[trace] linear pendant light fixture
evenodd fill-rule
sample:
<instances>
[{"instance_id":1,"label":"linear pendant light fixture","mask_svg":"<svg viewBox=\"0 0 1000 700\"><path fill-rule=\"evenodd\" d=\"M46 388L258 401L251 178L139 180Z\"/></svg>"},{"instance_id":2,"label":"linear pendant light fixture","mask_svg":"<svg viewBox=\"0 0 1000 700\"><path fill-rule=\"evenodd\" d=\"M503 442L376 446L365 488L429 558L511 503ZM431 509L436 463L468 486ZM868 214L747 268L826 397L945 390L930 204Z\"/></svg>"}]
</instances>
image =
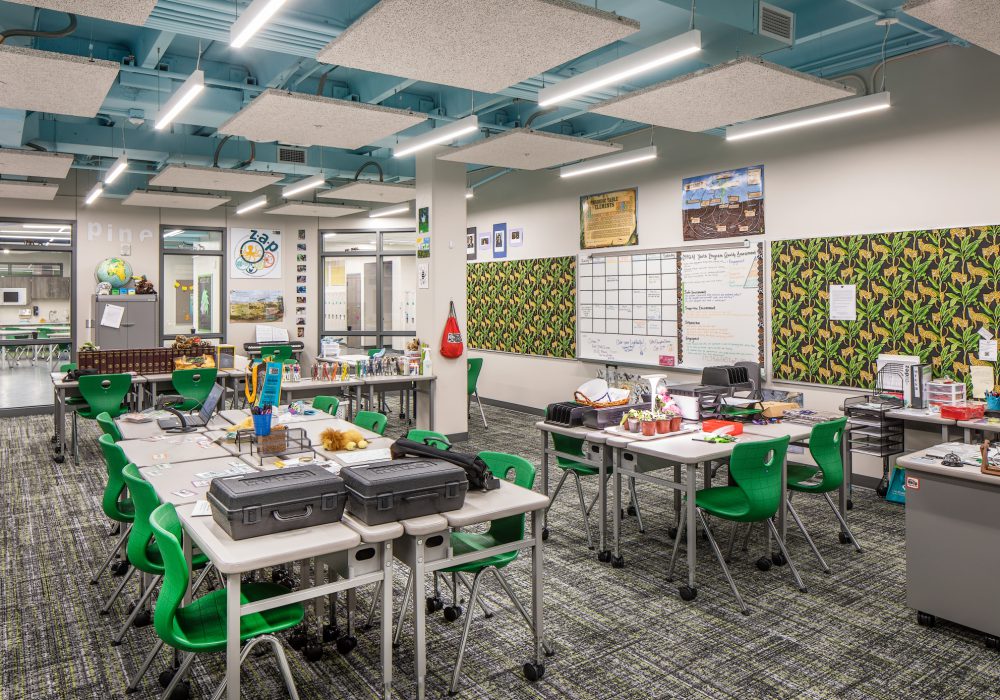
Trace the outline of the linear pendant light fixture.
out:
<instances>
[{"instance_id":1,"label":"linear pendant light fixture","mask_svg":"<svg viewBox=\"0 0 1000 700\"><path fill-rule=\"evenodd\" d=\"M398 204L371 210L369 213L369 218L379 218L398 214L409 213L410 209L410 204L409 202L402 204Z\"/></svg>"},{"instance_id":2,"label":"linear pendant light fixture","mask_svg":"<svg viewBox=\"0 0 1000 700\"><path fill-rule=\"evenodd\" d=\"M90 205L95 201L102 195L103 191L103 185L101 182L97 182L87 195L84 201L85 205Z\"/></svg>"},{"instance_id":3,"label":"linear pendant light fixture","mask_svg":"<svg viewBox=\"0 0 1000 700\"><path fill-rule=\"evenodd\" d=\"M776 116L758 119L726 128L726 139L730 141L741 140L848 118L887 109L891 106L890 92L880 92L874 94L851 98Z\"/></svg>"},{"instance_id":4,"label":"linear pendant light fixture","mask_svg":"<svg viewBox=\"0 0 1000 700\"><path fill-rule=\"evenodd\" d=\"M205 88L205 74L203 70L197 68L184 82L178 90L169 99L155 124L155 130L162 130L169 126L173 121Z\"/></svg>"},{"instance_id":5,"label":"linear pendant light fixture","mask_svg":"<svg viewBox=\"0 0 1000 700\"><path fill-rule=\"evenodd\" d=\"M237 207L236 212L237 215L241 215L246 213L263 207L267 205L268 201L267 195L262 195L262 196L249 200Z\"/></svg>"},{"instance_id":6,"label":"linear pendant light fixture","mask_svg":"<svg viewBox=\"0 0 1000 700\"><path fill-rule=\"evenodd\" d=\"M282 197L287 198L306 191L324 186L326 183L325 175L319 174L286 186L282 191Z\"/></svg>"},{"instance_id":7,"label":"linear pendant light fixture","mask_svg":"<svg viewBox=\"0 0 1000 700\"><path fill-rule=\"evenodd\" d=\"M462 119L457 120L445 126L433 129L419 136L401 141L394 150L393 156L398 158L406 156L433 146L448 143L463 135L475 132L478 128L478 119L476 115L471 115Z\"/></svg>"},{"instance_id":8,"label":"linear pendant light fixture","mask_svg":"<svg viewBox=\"0 0 1000 700\"><path fill-rule=\"evenodd\" d=\"M243 47L253 35L257 33L280 8L285 4L287 0L254 0L235 21L230 30L230 46L234 48Z\"/></svg>"},{"instance_id":9,"label":"linear pendant light fixture","mask_svg":"<svg viewBox=\"0 0 1000 700\"><path fill-rule=\"evenodd\" d=\"M701 51L701 32L693 29L685 33L633 53L562 81L554 85L542 89L538 95L538 106L545 107L556 104L608 85L619 84L631 77L660 67Z\"/></svg>"},{"instance_id":10,"label":"linear pendant light fixture","mask_svg":"<svg viewBox=\"0 0 1000 700\"><path fill-rule=\"evenodd\" d=\"M560 177L564 178L573 177L610 169L622 167L636 163L655 159L658 154L656 145L641 148L584 161L576 164L560 168Z\"/></svg>"},{"instance_id":11,"label":"linear pendant light fixture","mask_svg":"<svg viewBox=\"0 0 1000 700\"><path fill-rule=\"evenodd\" d=\"M128 160L124 151L116 160L105 174L103 181L105 185L110 185L123 173L128 169Z\"/></svg>"}]
</instances>

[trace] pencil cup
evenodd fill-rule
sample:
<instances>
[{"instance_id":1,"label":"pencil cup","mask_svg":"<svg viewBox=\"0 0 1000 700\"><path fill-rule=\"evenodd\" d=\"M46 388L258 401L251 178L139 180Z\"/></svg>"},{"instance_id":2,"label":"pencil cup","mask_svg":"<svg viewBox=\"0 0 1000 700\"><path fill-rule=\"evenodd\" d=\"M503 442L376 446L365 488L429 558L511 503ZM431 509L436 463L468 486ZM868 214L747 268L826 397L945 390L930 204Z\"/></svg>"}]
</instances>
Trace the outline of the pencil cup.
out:
<instances>
[{"instance_id":1,"label":"pencil cup","mask_svg":"<svg viewBox=\"0 0 1000 700\"><path fill-rule=\"evenodd\" d=\"M262 414L260 415L253 415L253 421L256 436L268 436L271 432L271 414Z\"/></svg>"},{"instance_id":2,"label":"pencil cup","mask_svg":"<svg viewBox=\"0 0 1000 700\"><path fill-rule=\"evenodd\" d=\"M1000 396L995 397L993 396L986 396L986 409L990 411L1000 411Z\"/></svg>"}]
</instances>

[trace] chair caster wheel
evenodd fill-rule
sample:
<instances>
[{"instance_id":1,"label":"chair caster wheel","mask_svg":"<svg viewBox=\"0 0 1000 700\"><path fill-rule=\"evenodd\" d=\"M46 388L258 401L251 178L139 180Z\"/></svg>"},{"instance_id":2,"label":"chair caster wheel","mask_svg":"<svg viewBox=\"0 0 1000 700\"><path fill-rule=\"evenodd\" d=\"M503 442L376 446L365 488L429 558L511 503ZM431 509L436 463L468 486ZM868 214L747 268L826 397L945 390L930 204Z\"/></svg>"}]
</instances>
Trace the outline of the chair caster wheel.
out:
<instances>
[{"instance_id":1,"label":"chair caster wheel","mask_svg":"<svg viewBox=\"0 0 1000 700\"><path fill-rule=\"evenodd\" d=\"M61 464L65 462L65 456L63 455L55 455L53 458L54 462Z\"/></svg>"},{"instance_id":2,"label":"chair caster wheel","mask_svg":"<svg viewBox=\"0 0 1000 700\"><path fill-rule=\"evenodd\" d=\"M322 639L324 643L331 643L338 639L341 635L341 630L335 625L327 624L322 627Z\"/></svg>"},{"instance_id":3,"label":"chair caster wheel","mask_svg":"<svg viewBox=\"0 0 1000 700\"><path fill-rule=\"evenodd\" d=\"M161 672L158 677L158 683L164 689L168 687L177 671L176 668L171 667Z\"/></svg>"},{"instance_id":4,"label":"chair caster wheel","mask_svg":"<svg viewBox=\"0 0 1000 700\"><path fill-rule=\"evenodd\" d=\"M770 559L766 557L761 557L755 561L757 568L761 571L768 571L772 568L772 563Z\"/></svg>"},{"instance_id":5,"label":"chair caster wheel","mask_svg":"<svg viewBox=\"0 0 1000 700\"><path fill-rule=\"evenodd\" d=\"M312 662L318 661L322 658L323 654L322 646L317 643L308 643L303 650L303 656L307 661Z\"/></svg>"},{"instance_id":6,"label":"chair caster wheel","mask_svg":"<svg viewBox=\"0 0 1000 700\"><path fill-rule=\"evenodd\" d=\"M668 536L672 539L676 539L678 532L678 528L675 526L670 526L667 531Z\"/></svg>"},{"instance_id":7,"label":"chair caster wheel","mask_svg":"<svg viewBox=\"0 0 1000 700\"><path fill-rule=\"evenodd\" d=\"M542 531L542 540L544 541L548 541L549 537L549 529L548 527L544 527Z\"/></svg>"},{"instance_id":8,"label":"chair caster wheel","mask_svg":"<svg viewBox=\"0 0 1000 700\"><path fill-rule=\"evenodd\" d=\"M125 560L117 560L110 566L110 570L113 575L117 577L123 576L127 573L129 566L128 562Z\"/></svg>"},{"instance_id":9,"label":"chair caster wheel","mask_svg":"<svg viewBox=\"0 0 1000 700\"><path fill-rule=\"evenodd\" d=\"M149 611L143 611L137 615L133 623L133 627L137 628L141 628L146 627L150 625L152 621L151 615Z\"/></svg>"},{"instance_id":10,"label":"chair caster wheel","mask_svg":"<svg viewBox=\"0 0 1000 700\"><path fill-rule=\"evenodd\" d=\"M681 598L685 601L691 601L695 599L697 595L697 590L686 585L679 587L678 591Z\"/></svg>"},{"instance_id":11,"label":"chair caster wheel","mask_svg":"<svg viewBox=\"0 0 1000 700\"><path fill-rule=\"evenodd\" d=\"M936 616L920 611L918 611L917 616L917 620L918 624L922 626L931 627L935 626L936 622Z\"/></svg>"},{"instance_id":12,"label":"chair caster wheel","mask_svg":"<svg viewBox=\"0 0 1000 700\"><path fill-rule=\"evenodd\" d=\"M352 651L357 647L357 639L353 636L343 636L337 640L336 645L338 652L343 655L349 654Z\"/></svg>"},{"instance_id":13,"label":"chair caster wheel","mask_svg":"<svg viewBox=\"0 0 1000 700\"><path fill-rule=\"evenodd\" d=\"M188 700L191 693L191 687L189 681L181 681L172 692L169 700Z\"/></svg>"},{"instance_id":14,"label":"chair caster wheel","mask_svg":"<svg viewBox=\"0 0 1000 700\"><path fill-rule=\"evenodd\" d=\"M848 510L853 510L853 501L850 499L849 498L846 505Z\"/></svg>"},{"instance_id":15,"label":"chair caster wheel","mask_svg":"<svg viewBox=\"0 0 1000 700\"><path fill-rule=\"evenodd\" d=\"M785 565L788 562L783 553L777 552L771 555L771 559L774 565L781 566Z\"/></svg>"},{"instance_id":16,"label":"chair caster wheel","mask_svg":"<svg viewBox=\"0 0 1000 700\"><path fill-rule=\"evenodd\" d=\"M444 606L443 600L438 596L435 596L426 598L426 610L428 614L432 614L442 610Z\"/></svg>"},{"instance_id":17,"label":"chair caster wheel","mask_svg":"<svg viewBox=\"0 0 1000 700\"><path fill-rule=\"evenodd\" d=\"M543 677L545 670L544 664L532 662L528 662L523 665L523 672L526 679L530 682L535 682L539 680Z\"/></svg>"},{"instance_id":18,"label":"chair caster wheel","mask_svg":"<svg viewBox=\"0 0 1000 700\"><path fill-rule=\"evenodd\" d=\"M598 560L603 563L607 563L611 561L612 556L610 550L604 550L599 552L597 556Z\"/></svg>"},{"instance_id":19,"label":"chair caster wheel","mask_svg":"<svg viewBox=\"0 0 1000 700\"><path fill-rule=\"evenodd\" d=\"M984 638L984 643L987 648L992 650L996 650L1000 649L1000 637L993 635L986 634Z\"/></svg>"},{"instance_id":20,"label":"chair caster wheel","mask_svg":"<svg viewBox=\"0 0 1000 700\"><path fill-rule=\"evenodd\" d=\"M617 569L624 568L625 565L623 556L620 555L616 556L612 556L611 561L612 567Z\"/></svg>"},{"instance_id":21,"label":"chair caster wheel","mask_svg":"<svg viewBox=\"0 0 1000 700\"><path fill-rule=\"evenodd\" d=\"M630 516L635 516L637 515L637 511L634 505L630 505L627 509L627 514Z\"/></svg>"},{"instance_id":22,"label":"chair caster wheel","mask_svg":"<svg viewBox=\"0 0 1000 700\"><path fill-rule=\"evenodd\" d=\"M453 622L459 619L463 613L463 610L461 606L445 606L443 609L445 619L449 622Z\"/></svg>"},{"instance_id":23,"label":"chair caster wheel","mask_svg":"<svg viewBox=\"0 0 1000 700\"><path fill-rule=\"evenodd\" d=\"M848 544L851 542L851 538L844 532L838 532L838 539L841 544Z\"/></svg>"},{"instance_id":24,"label":"chair caster wheel","mask_svg":"<svg viewBox=\"0 0 1000 700\"><path fill-rule=\"evenodd\" d=\"M303 631L298 631L291 634L288 639L288 642L291 647L296 650L302 650L308 642L307 634Z\"/></svg>"}]
</instances>

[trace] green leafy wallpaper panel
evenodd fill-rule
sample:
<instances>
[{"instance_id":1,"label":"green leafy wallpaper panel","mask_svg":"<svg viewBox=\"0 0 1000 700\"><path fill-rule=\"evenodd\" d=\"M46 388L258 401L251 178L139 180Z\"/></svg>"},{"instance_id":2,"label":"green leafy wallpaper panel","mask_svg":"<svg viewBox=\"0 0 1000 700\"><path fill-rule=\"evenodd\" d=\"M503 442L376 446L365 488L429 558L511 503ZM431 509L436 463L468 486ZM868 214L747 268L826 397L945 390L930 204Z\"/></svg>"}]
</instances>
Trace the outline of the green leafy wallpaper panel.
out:
<instances>
[{"instance_id":1,"label":"green leafy wallpaper panel","mask_svg":"<svg viewBox=\"0 0 1000 700\"><path fill-rule=\"evenodd\" d=\"M478 349L572 359L576 352L576 257L563 257L476 263L467 265L468 325L469 346Z\"/></svg>"},{"instance_id":2,"label":"green leafy wallpaper panel","mask_svg":"<svg viewBox=\"0 0 1000 700\"><path fill-rule=\"evenodd\" d=\"M991 364L978 359L978 329L985 326L996 336L1000 330L1000 226L990 226L795 240L772 241L772 357L775 378L833 385L875 388L875 360L880 353L912 354L932 363L935 377L947 376L966 381L970 364ZM832 283L857 285L857 321L830 321L828 288Z\"/></svg>"}]
</instances>

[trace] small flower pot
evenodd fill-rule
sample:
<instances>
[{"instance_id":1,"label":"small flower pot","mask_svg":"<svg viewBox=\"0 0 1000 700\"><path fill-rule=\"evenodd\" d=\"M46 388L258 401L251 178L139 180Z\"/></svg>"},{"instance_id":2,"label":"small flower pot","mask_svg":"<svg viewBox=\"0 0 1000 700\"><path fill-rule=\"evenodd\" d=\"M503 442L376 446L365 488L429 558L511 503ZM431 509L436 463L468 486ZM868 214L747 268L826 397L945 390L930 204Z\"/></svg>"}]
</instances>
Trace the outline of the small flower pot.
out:
<instances>
[{"instance_id":1,"label":"small flower pot","mask_svg":"<svg viewBox=\"0 0 1000 700\"><path fill-rule=\"evenodd\" d=\"M633 418L628 418L627 420L626 427L629 432L636 433L640 432L640 420Z\"/></svg>"},{"instance_id":2,"label":"small flower pot","mask_svg":"<svg viewBox=\"0 0 1000 700\"><path fill-rule=\"evenodd\" d=\"M668 417L663 419L656 419L656 430L657 434L665 434L671 432L671 421Z\"/></svg>"},{"instance_id":3,"label":"small flower pot","mask_svg":"<svg viewBox=\"0 0 1000 700\"><path fill-rule=\"evenodd\" d=\"M682 416L673 416L670 421L670 432L676 432L682 429Z\"/></svg>"},{"instance_id":4,"label":"small flower pot","mask_svg":"<svg viewBox=\"0 0 1000 700\"><path fill-rule=\"evenodd\" d=\"M647 436L652 436L656 435L656 421L641 421L641 429L642 435Z\"/></svg>"}]
</instances>

